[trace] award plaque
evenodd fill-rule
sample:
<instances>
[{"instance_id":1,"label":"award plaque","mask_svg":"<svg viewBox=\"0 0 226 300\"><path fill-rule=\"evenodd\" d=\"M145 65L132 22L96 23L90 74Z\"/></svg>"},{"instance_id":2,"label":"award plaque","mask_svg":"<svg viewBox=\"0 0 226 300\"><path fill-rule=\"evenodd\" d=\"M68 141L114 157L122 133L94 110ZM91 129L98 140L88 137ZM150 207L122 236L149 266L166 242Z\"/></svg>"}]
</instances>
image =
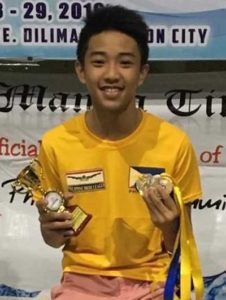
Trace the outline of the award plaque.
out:
<instances>
[{"instance_id":1,"label":"award plaque","mask_svg":"<svg viewBox=\"0 0 226 300\"><path fill-rule=\"evenodd\" d=\"M39 159L35 159L30 162L30 164L23 169L18 175L15 181L12 185L13 190L18 193L23 193L23 189L24 190L31 195L30 196L34 198L38 201L43 198L47 201L47 205L45 209L47 213L51 212L55 212L59 213L66 210L64 198L62 192L54 189L49 190L45 190L42 186L41 181L44 177L43 170L41 164L38 160ZM76 205L71 213L72 213L72 221L73 225L72 227L75 232L75 234L79 234L89 221L91 219L91 215L87 213L78 206Z\"/></svg>"},{"instance_id":2,"label":"award plaque","mask_svg":"<svg viewBox=\"0 0 226 300\"><path fill-rule=\"evenodd\" d=\"M159 185L163 186L166 190L166 191L169 195L173 190L173 182L171 178L168 174L164 173L155 175L148 174L144 174L140 177L138 179L135 184L137 190L141 196L144 196L145 191L149 189L151 187L155 187L158 185Z\"/></svg>"}]
</instances>

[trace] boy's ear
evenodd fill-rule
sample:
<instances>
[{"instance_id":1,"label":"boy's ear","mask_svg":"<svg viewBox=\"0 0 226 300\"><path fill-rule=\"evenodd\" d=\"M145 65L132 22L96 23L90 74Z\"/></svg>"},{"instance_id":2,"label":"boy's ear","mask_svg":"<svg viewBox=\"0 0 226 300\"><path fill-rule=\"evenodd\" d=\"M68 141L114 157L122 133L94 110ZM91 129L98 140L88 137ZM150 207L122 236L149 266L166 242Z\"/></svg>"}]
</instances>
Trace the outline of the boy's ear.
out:
<instances>
[{"instance_id":1,"label":"boy's ear","mask_svg":"<svg viewBox=\"0 0 226 300\"><path fill-rule=\"evenodd\" d=\"M85 84L86 80L85 82L84 69L84 68L82 64L78 61L76 61L74 65L75 72L77 76L81 83Z\"/></svg>"},{"instance_id":2,"label":"boy's ear","mask_svg":"<svg viewBox=\"0 0 226 300\"><path fill-rule=\"evenodd\" d=\"M148 74L150 70L150 67L148 63L146 64L144 64L141 68L140 75L139 79L138 86L142 85Z\"/></svg>"}]
</instances>

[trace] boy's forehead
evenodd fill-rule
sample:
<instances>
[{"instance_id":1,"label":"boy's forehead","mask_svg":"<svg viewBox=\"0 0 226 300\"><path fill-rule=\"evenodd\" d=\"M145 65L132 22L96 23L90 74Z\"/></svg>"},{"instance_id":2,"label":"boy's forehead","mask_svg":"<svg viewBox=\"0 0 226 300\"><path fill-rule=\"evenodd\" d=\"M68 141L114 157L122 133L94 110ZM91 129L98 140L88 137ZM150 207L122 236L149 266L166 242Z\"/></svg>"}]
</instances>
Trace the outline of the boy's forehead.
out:
<instances>
[{"instance_id":1,"label":"boy's forehead","mask_svg":"<svg viewBox=\"0 0 226 300\"><path fill-rule=\"evenodd\" d=\"M136 40L134 39L130 36L124 33L122 33L118 31L103 31L103 32L93 35L89 40L87 49L89 53L95 52L108 51L118 51L128 53L133 53L138 51L138 46Z\"/></svg>"}]
</instances>

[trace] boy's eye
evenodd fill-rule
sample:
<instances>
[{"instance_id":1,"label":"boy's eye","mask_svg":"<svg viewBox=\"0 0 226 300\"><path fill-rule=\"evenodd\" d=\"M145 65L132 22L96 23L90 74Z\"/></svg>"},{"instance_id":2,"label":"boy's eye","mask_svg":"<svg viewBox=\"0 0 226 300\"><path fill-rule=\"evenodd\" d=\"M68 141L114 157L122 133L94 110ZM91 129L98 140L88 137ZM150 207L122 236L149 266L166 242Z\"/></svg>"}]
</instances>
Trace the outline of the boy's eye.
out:
<instances>
[{"instance_id":1,"label":"boy's eye","mask_svg":"<svg viewBox=\"0 0 226 300\"><path fill-rule=\"evenodd\" d=\"M104 60L98 60L100 59L96 60L92 60L92 64L95 66L102 66L104 64Z\"/></svg>"},{"instance_id":2,"label":"boy's eye","mask_svg":"<svg viewBox=\"0 0 226 300\"><path fill-rule=\"evenodd\" d=\"M125 60L121 61L121 64L124 66L128 66L132 65L132 61L128 60Z\"/></svg>"}]
</instances>

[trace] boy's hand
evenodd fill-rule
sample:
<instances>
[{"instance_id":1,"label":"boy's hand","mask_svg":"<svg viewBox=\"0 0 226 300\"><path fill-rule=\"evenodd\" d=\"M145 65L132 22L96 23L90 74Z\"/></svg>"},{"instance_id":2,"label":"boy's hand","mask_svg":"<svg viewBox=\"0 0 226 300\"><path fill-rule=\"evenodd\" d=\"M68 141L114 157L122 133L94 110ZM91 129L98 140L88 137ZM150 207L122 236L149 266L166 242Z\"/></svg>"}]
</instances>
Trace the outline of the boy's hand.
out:
<instances>
[{"instance_id":1,"label":"boy's hand","mask_svg":"<svg viewBox=\"0 0 226 300\"><path fill-rule=\"evenodd\" d=\"M56 212L52 212L46 211L47 202L46 202L45 198L35 203L37 207L39 212L39 218L41 230L42 235L45 242L52 247L57 248L65 244L71 237L75 235L74 229L73 231L72 226L72 216L70 212L66 211L60 213ZM73 197L73 194L67 194L63 196L66 202Z\"/></svg>"}]
</instances>

